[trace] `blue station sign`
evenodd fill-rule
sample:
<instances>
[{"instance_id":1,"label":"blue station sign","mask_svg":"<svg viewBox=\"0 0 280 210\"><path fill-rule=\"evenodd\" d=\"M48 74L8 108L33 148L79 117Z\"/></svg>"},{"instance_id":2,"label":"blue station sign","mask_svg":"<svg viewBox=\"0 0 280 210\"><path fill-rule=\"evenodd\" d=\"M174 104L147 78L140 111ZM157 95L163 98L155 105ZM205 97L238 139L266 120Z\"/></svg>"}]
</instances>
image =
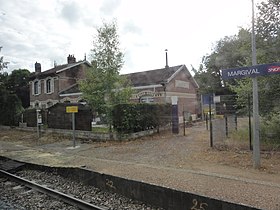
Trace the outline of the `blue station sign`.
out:
<instances>
[{"instance_id":1,"label":"blue station sign","mask_svg":"<svg viewBox=\"0 0 280 210\"><path fill-rule=\"evenodd\" d=\"M230 69L226 69L222 70L222 80L235 79L247 77L253 77L271 75L276 74L280 74L280 63L273 63L271 64L264 64L247 67L234 68Z\"/></svg>"}]
</instances>

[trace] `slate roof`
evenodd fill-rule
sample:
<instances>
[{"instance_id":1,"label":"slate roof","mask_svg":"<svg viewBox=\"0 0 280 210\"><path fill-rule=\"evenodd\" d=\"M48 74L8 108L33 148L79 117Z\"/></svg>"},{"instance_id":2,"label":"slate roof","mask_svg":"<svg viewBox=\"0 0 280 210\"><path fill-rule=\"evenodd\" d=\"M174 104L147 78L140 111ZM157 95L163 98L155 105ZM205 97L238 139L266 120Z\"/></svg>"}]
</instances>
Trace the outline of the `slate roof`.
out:
<instances>
[{"instance_id":1,"label":"slate roof","mask_svg":"<svg viewBox=\"0 0 280 210\"><path fill-rule=\"evenodd\" d=\"M67 94L80 93L79 86L79 84L77 83L73 85L65 90L63 90L58 94L60 95Z\"/></svg>"},{"instance_id":2,"label":"slate roof","mask_svg":"<svg viewBox=\"0 0 280 210\"><path fill-rule=\"evenodd\" d=\"M160 84L167 81L176 71L180 69L183 65L177 65L179 66L167 67L169 68L164 68L153 70L146 71L133 73L124 75L132 82L132 84L134 87L151 85Z\"/></svg>"},{"instance_id":3,"label":"slate roof","mask_svg":"<svg viewBox=\"0 0 280 210\"><path fill-rule=\"evenodd\" d=\"M44 78L48 76L56 74L58 72L60 72L71 68L75 66L77 66L83 63L88 63L86 64L91 65L86 61L78 61L78 62L67 64L59 65L55 67L37 74L34 72L32 72L29 78L30 78L30 80L34 79L35 78Z\"/></svg>"},{"instance_id":4,"label":"slate roof","mask_svg":"<svg viewBox=\"0 0 280 210\"><path fill-rule=\"evenodd\" d=\"M184 67L188 72L187 68L183 65L178 65L171 67L158 69L139 72L127 74L123 75L126 76L128 80L130 80L133 87L145 86L152 85L159 85L165 82L166 83L176 72ZM59 93L60 95L65 94L80 93L79 86L80 85L76 84L67 89L62 91ZM195 86L198 87L198 85L192 76L191 78L193 81Z\"/></svg>"}]
</instances>

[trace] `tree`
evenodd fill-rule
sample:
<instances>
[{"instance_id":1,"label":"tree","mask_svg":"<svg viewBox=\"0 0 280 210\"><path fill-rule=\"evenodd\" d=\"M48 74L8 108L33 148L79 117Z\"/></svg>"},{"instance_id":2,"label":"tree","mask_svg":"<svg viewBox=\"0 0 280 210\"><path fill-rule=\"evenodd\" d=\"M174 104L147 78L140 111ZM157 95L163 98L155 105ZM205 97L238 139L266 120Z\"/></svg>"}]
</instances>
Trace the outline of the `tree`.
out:
<instances>
[{"instance_id":1,"label":"tree","mask_svg":"<svg viewBox=\"0 0 280 210\"><path fill-rule=\"evenodd\" d=\"M238 94L238 101L240 106L247 104L248 99L248 95L252 90L252 85L250 79L235 80L225 81L221 81L220 72L221 69L233 68L252 65L251 52L251 31L248 29L241 28L238 34L230 37L225 37L217 42L211 54L204 57L202 61L202 66L199 71L196 72L195 76L201 88L201 92L204 93L214 92L220 94L232 92ZM258 12L259 14L256 23L256 31L257 61L259 64L264 63L280 62L280 0L269 0L258 5ZM269 113L277 107L280 102L279 88L280 80L280 75L273 75L275 76L261 77L258 78L259 84L259 95L260 113L263 115L269 115Z\"/></svg>"},{"instance_id":2,"label":"tree","mask_svg":"<svg viewBox=\"0 0 280 210\"><path fill-rule=\"evenodd\" d=\"M109 23L104 22L102 27L97 28L97 35L94 37L92 53L92 66L87 72L86 79L80 82L80 88L83 94L84 99L88 101L94 111L98 112L98 115L105 114L109 125L111 125L112 120L111 115L112 109L114 104L123 103L128 101L131 95L131 89L127 80L122 76L120 76L120 71L124 63L123 58L123 54L120 49L119 37L117 33L117 26L115 22Z\"/></svg>"},{"instance_id":3,"label":"tree","mask_svg":"<svg viewBox=\"0 0 280 210\"><path fill-rule=\"evenodd\" d=\"M9 62L4 62L4 58L2 55L0 58L0 71L2 71L5 67L6 69ZM0 51L1 53L2 46L0 46Z\"/></svg>"},{"instance_id":4,"label":"tree","mask_svg":"<svg viewBox=\"0 0 280 210\"><path fill-rule=\"evenodd\" d=\"M8 84L9 77L8 73L4 72L0 72L0 124L9 125L16 125L17 121L17 119L16 119L19 114L23 109L21 105L21 101L19 99L16 94L12 93L11 92L7 87L7 82ZM4 56L0 57L0 71L7 67L8 62L4 62L2 57ZM3 47L0 47L0 51L1 49Z\"/></svg>"},{"instance_id":5,"label":"tree","mask_svg":"<svg viewBox=\"0 0 280 210\"><path fill-rule=\"evenodd\" d=\"M23 108L25 108L29 107L30 103L29 89L28 84L29 79L28 79L30 74L29 70L25 69L20 69L16 70L13 70L11 74L8 77L6 83L7 90L17 95L20 100L21 100Z\"/></svg>"},{"instance_id":6,"label":"tree","mask_svg":"<svg viewBox=\"0 0 280 210\"><path fill-rule=\"evenodd\" d=\"M258 5L258 15L256 27L257 35L258 59L258 63L266 63L279 62L280 60L280 4L280 0L268 0L265 2L263 2Z\"/></svg>"},{"instance_id":7,"label":"tree","mask_svg":"<svg viewBox=\"0 0 280 210\"><path fill-rule=\"evenodd\" d=\"M200 93L206 93L213 92L217 94L227 94L232 93L227 86L225 86L221 79L221 69L231 68L238 67L246 65L250 62L250 52L251 48L250 43L250 33L248 30L241 28L238 34L233 36L228 36L221 39L217 42L214 48L212 53L203 57L201 66L200 66L199 70L195 72L195 78L200 86ZM234 81L231 83L235 83Z\"/></svg>"},{"instance_id":8,"label":"tree","mask_svg":"<svg viewBox=\"0 0 280 210\"><path fill-rule=\"evenodd\" d=\"M257 19L256 30L257 59L258 63L267 63L280 62L280 0L268 0L267 2L263 2L258 5L259 14ZM280 100L280 75L272 75L274 76L260 77L258 78L259 84L259 96L260 114L263 116L268 116L279 106ZM244 91L248 93L248 88L250 84L248 81L250 80L236 80L237 85L232 86L232 90L238 94L239 98L239 102L244 104L247 100L247 96L244 95Z\"/></svg>"}]
</instances>

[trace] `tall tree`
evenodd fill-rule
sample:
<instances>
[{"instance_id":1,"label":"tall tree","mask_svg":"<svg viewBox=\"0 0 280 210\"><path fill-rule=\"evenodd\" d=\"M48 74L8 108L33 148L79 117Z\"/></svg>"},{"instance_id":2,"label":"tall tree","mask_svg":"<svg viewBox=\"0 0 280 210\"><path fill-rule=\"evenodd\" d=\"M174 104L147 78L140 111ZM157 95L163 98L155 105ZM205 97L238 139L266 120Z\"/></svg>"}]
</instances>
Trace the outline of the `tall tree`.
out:
<instances>
[{"instance_id":1,"label":"tall tree","mask_svg":"<svg viewBox=\"0 0 280 210\"><path fill-rule=\"evenodd\" d=\"M120 45L116 22L106 23L104 21L103 26L97 28L97 35L94 37L92 53L92 66L87 72L87 76L85 80L81 81L80 86L83 96L89 103L93 109L100 114L105 114L107 118L109 124L111 125L111 113L113 105L119 103L128 101L131 95L131 89L129 86L129 82L122 76L120 76L120 71L124 63L123 58L123 54L120 49Z\"/></svg>"},{"instance_id":2,"label":"tall tree","mask_svg":"<svg viewBox=\"0 0 280 210\"><path fill-rule=\"evenodd\" d=\"M257 61L259 64L266 63L280 62L280 0L268 0L265 2L263 2L258 5L258 16L256 24L257 57ZM278 109L280 101L280 75L272 75L274 76L260 77L258 78L259 84L259 95L260 111L261 115L266 116L268 115L276 109ZM250 83L248 84L249 80L237 80L237 85L231 88L239 95L239 101L242 103L246 103L247 97L243 92L249 92L248 88Z\"/></svg>"},{"instance_id":3,"label":"tall tree","mask_svg":"<svg viewBox=\"0 0 280 210\"><path fill-rule=\"evenodd\" d=\"M7 87L7 82L8 84L9 77L8 73L4 72L1 72L4 68L8 68L7 67L8 62L4 62L3 57L3 55L0 59L0 124L9 125L16 125L17 123L17 119L16 119L19 114L23 109L21 105L21 101L19 99L16 94L12 93L11 92ZM3 47L0 47L0 51L1 49Z\"/></svg>"},{"instance_id":4,"label":"tall tree","mask_svg":"<svg viewBox=\"0 0 280 210\"><path fill-rule=\"evenodd\" d=\"M25 108L29 107L30 103L29 89L28 84L29 79L28 79L30 74L29 70L25 69L19 69L17 70L13 70L11 74L8 76L7 80L7 84L6 86L8 91L9 89L10 93L12 93L16 94L21 101L22 103L23 108Z\"/></svg>"},{"instance_id":5,"label":"tall tree","mask_svg":"<svg viewBox=\"0 0 280 210\"><path fill-rule=\"evenodd\" d=\"M246 65L250 62L250 49L251 51L250 42L250 33L248 30L241 28L238 34L233 36L228 36L221 39L217 42L214 48L212 53L203 57L202 63L198 71L195 72L195 78L198 82L200 86L201 93L206 93L213 92L217 94L227 94L231 92L223 83L221 79L221 69L231 68L238 67Z\"/></svg>"}]
</instances>

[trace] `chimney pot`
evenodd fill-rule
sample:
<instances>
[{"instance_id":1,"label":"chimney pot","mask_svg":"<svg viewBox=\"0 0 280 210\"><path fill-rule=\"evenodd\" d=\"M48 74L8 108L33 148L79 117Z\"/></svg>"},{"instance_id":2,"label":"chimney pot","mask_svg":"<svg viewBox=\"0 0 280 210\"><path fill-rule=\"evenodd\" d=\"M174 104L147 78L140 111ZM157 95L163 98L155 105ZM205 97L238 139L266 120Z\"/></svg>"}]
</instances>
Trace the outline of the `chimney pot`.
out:
<instances>
[{"instance_id":1,"label":"chimney pot","mask_svg":"<svg viewBox=\"0 0 280 210\"><path fill-rule=\"evenodd\" d=\"M71 63L75 63L76 61L76 57L75 59L74 55L70 55L70 53L67 58L67 63L70 64Z\"/></svg>"},{"instance_id":2,"label":"chimney pot","mask_svg":"<svg viewBox=\"0 0 280 210\"><path fill-rule=\"evenodd\" d=\"M169 50L165 49L166 59L166 64L165 68L166 68L170 67L168 65L168 51Z\"/></svg>"},{"instance_id":3,"label":"chimney pot","mask_svg":"<svg viewBox=\"0 0 280 210\"><path fill-rule=\"evenodd\" d=\"M41 64L36 62L35 65L35 73L41 73Z\"/></svg>"}]
</instances>

